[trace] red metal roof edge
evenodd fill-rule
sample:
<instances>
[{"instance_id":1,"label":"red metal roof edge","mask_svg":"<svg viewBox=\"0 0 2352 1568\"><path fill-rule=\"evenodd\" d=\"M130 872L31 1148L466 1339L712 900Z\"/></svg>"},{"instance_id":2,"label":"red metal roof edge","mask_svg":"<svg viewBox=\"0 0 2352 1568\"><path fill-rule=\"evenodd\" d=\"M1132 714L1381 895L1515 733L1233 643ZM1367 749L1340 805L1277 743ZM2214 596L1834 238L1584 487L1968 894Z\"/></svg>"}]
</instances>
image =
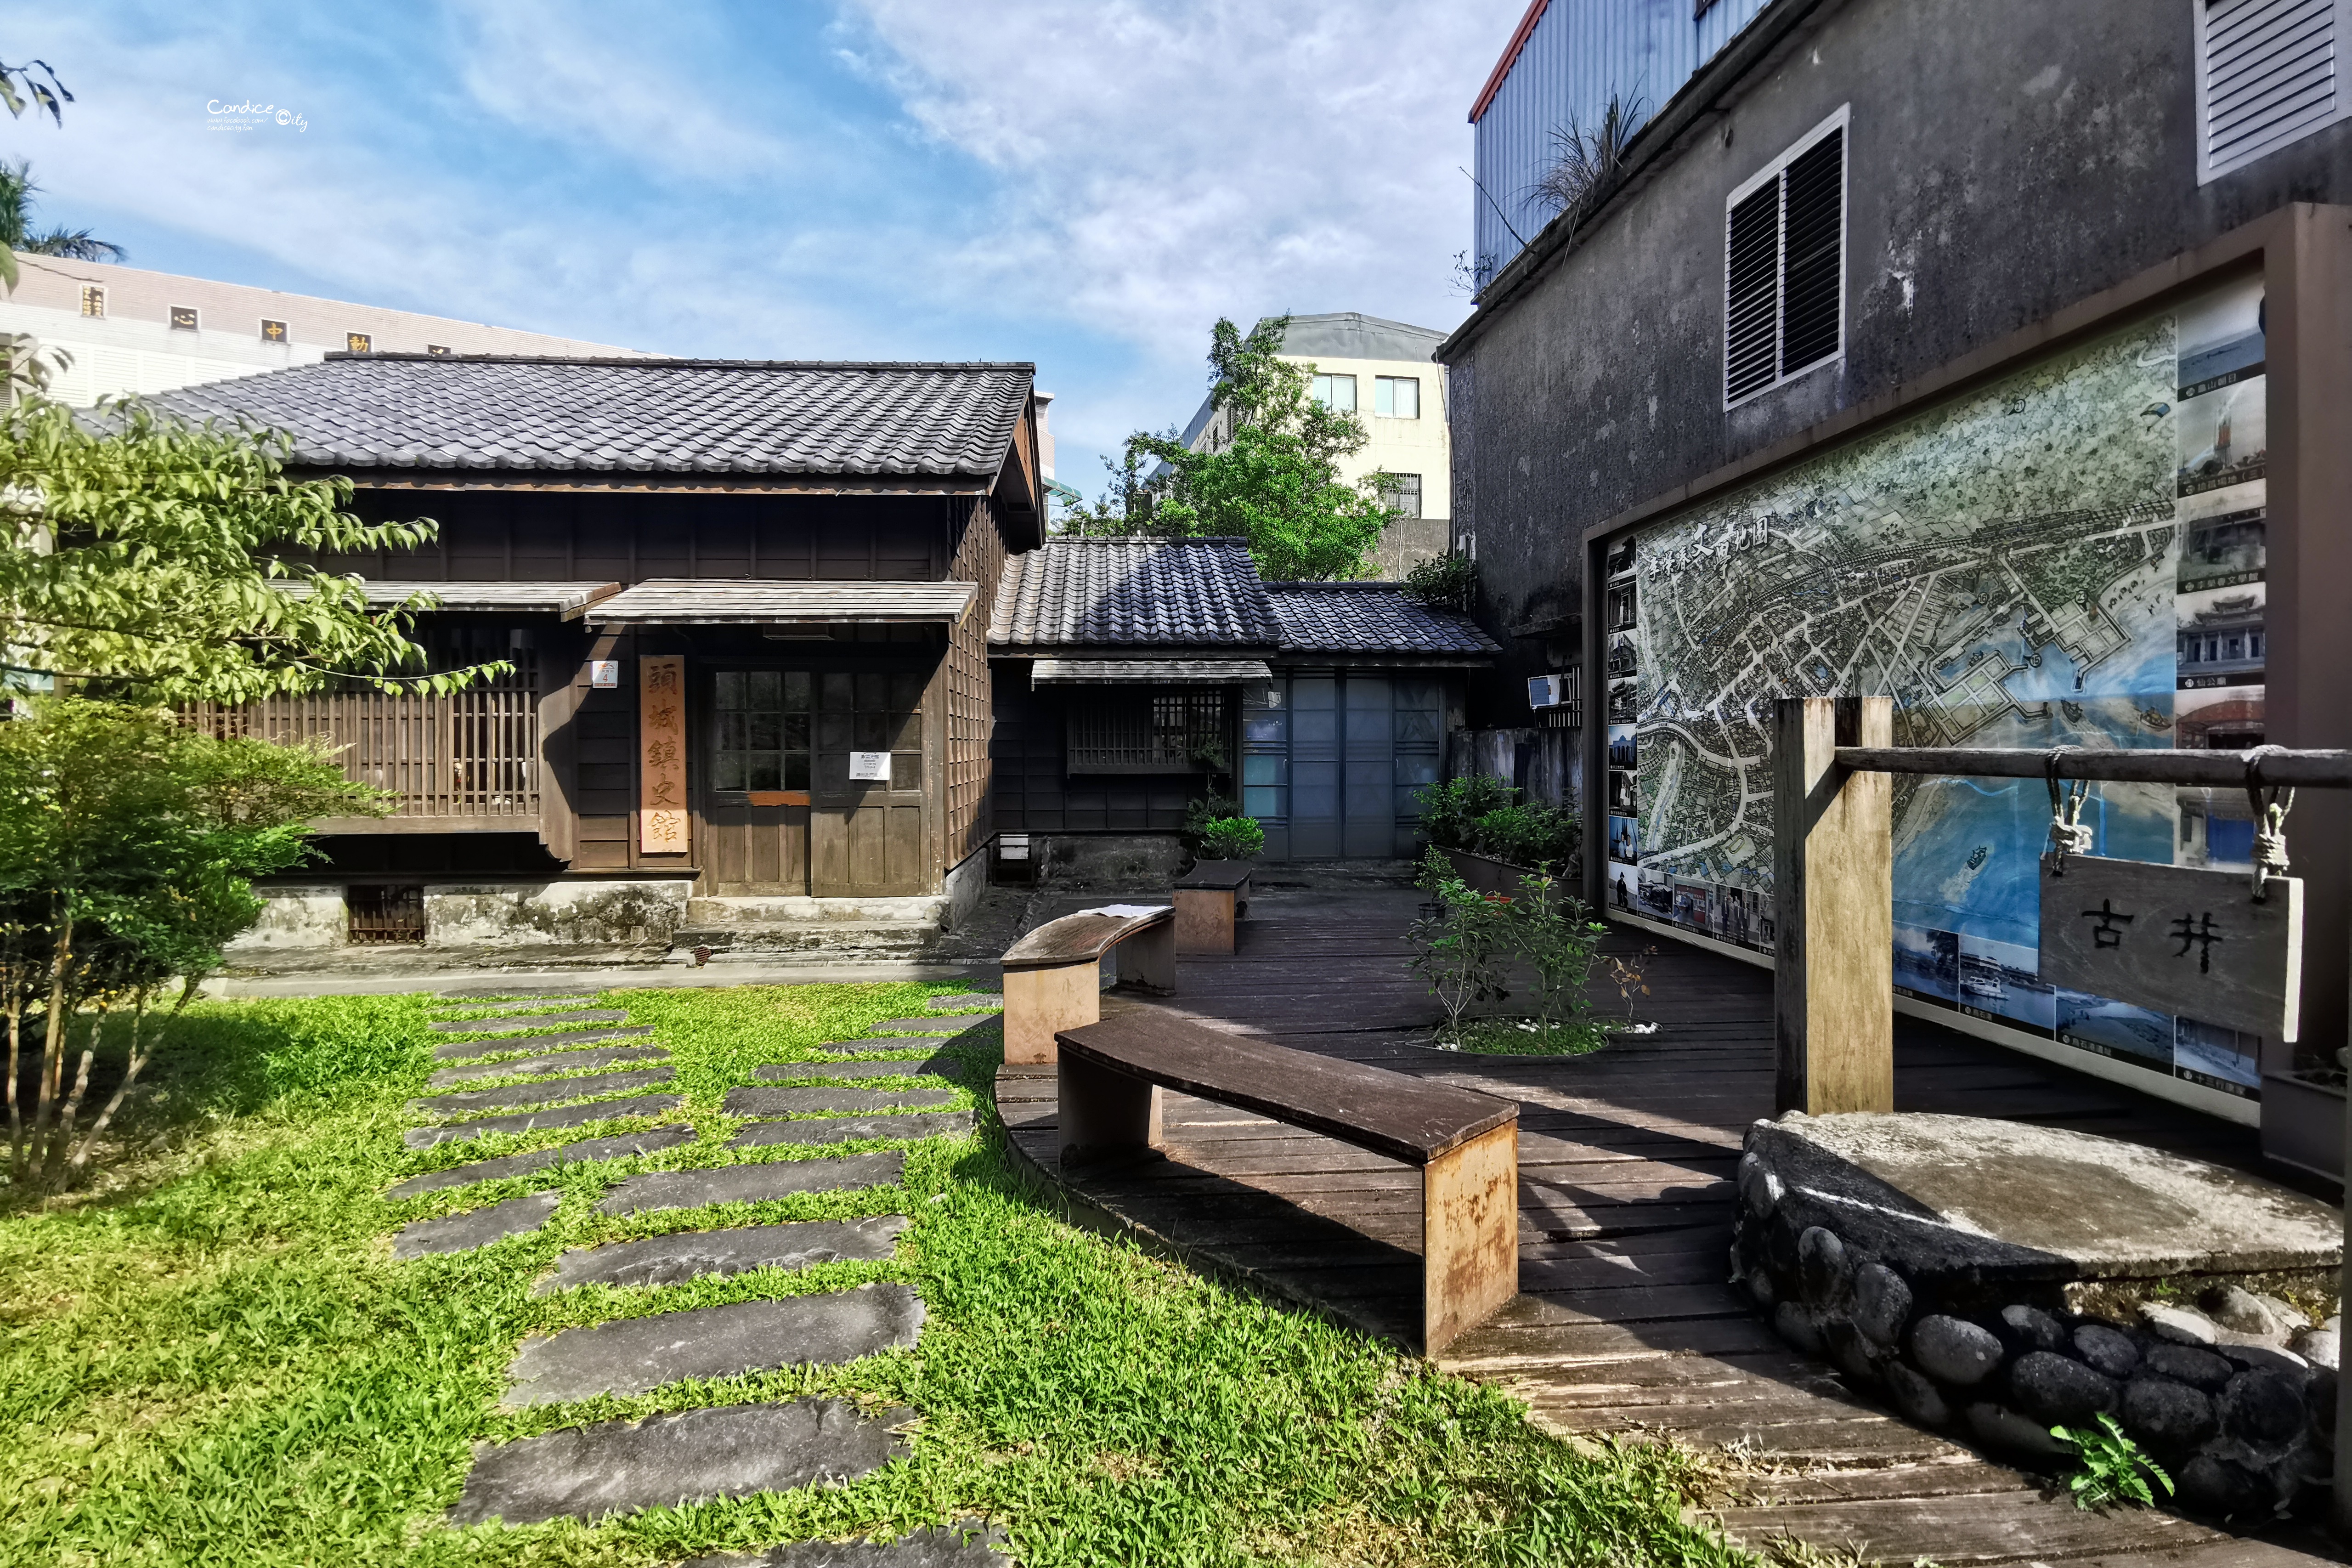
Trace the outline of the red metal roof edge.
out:
<instances>
[{"instance_id":1,"label":"red metal roof edge","mask_svg":"<svg viewBox=\"0 0 2352 1568\"><path fill-rule=\"evenodd\" d=\"M1532 32L1548 7L1549 0L1531 0L1528 7L1468 115L1469 122L1475 124L1481 119L1503 84Z\"/></svg>"}]
</instances>

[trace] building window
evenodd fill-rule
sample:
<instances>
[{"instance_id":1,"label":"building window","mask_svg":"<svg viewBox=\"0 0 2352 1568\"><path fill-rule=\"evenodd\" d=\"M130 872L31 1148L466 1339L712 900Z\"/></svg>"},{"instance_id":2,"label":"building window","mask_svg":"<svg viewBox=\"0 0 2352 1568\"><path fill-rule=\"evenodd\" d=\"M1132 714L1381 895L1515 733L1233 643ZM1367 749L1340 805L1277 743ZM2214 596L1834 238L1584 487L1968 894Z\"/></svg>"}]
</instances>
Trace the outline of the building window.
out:
<instances>
[{"instance_id":1,"label":"building window","mask_svg":"<svg viewBox=\"0 0 2352 1568\"><path fill-rule=\"evenodd\" d=\"M1074 696L1067 711L1067 768L1070 773L1184 773L1226 769L1225 696L1220 689L1153 691L1132 689Z\"/></svg>"},{"instance_id":2,"label":"building window","mask_svg":"<svg viewBox=\"0 0 2352 1568\"><path fill-rule=\"evenodd\" d=\"M2340 86L2338 60L2352 53L2352 0L2191 0L2195 38L2199 180L2201 184L2243 166L2352 114L2352 96Z\"/></svg>"},{"instance_id":3,"label":"building window","mask_svg":"<svg viewBox=\"0 0 2352 1568\"><path fill-rule=\"evenodd\" d=\"M346 332L346 352L356 354L363 354L372 353L372 335L356 332Z\"/></svg>"},{"instance_id":4,"label":"building window","mask_svg":"<svg viewBox=\"0 0 2352 1568\"><path fill-rule=\"evenodd\" d=\"M1725 403L1727 408L1840 356L1843 345L1846 108L1842 110L1732 194L1727 205Z\"/></svg>"},{"instance_id":5,"label":"building window","mask_svg":"<svg viewBox=\"0 0 2352 1568\"><path fill-rule=\"evenodd\" d=\"M105 288L99 285L84 285L80 290L80 314L86 318L104 318L107 314Z\"/></svg>"},{"instance_id":6,"label":"building window","mask_svg":"<svg viewBox=\"0 0 2352 1568\"><path fill-rule=\"evenodd\" d=\"M1412 420L1419 418L1419 379L1409 377L1379 376L1375 378L1375 415Z\"/></svg>"},{"instance_id":7,"label":"building window","mask_svg":"<svg viewBox=\"0 0 2352 1568\"><path fill-rule=\"evenodd\" d=\"M1337 412L1354 413L1357 406L1356 378L1353 374L1318 374L1313 377L1312 394L1315 401Z\"/></svg>"},{"instance_id":8,"label":"building window","mask_svg":"<svg viewBox=\"0 0 2352 1568\"><path fill-rule=\"evenodd\" d=\"M1419 519L1422 515L1422 476L1415 474L1388 474L1380 489L1382 506L1394 517Z\"/></svg>"},{"instance_id":9,"label":"building window","mask_svg":"<svg viewBox=\"0 0 2352 1568\"><path fill-rule=\"evenodd\" d=\"M272 343L285 343L288 340L288 331L287 322L264 318L259 324L261 341Z\"/></svg>"},{"instance_id":10,"label":"building window","mask_svg":"<svg viewBox=\"0 0 2352 1568\"><path fill-rule=\"evenodd\" d=\"M810 789L812 683L805 671L720 671L715 675L713 711L714 742L712 786L720 792Z\"/></svg>"},{"instance_id":11,"label":"building window","mask_svg":"<svg viewBox=\"0 0 2352 1568\"><path fill-rule=\"evenodd\" d=\"M171 306L168 310L170 330L194 331L199 330L199 314L197 309L193 307Z\"/></svg>"},{"instance_id":12,"label":"building window","mask_svg":"<svg viewBox=\"0 0 2352 1568\"><path fill-rule=\"evenodd\" d=\"M426 349L427 355L439 356L449 356L453 351L446 345L427 344Z\"/></svg>"},{"instance_id":13,"label":"building window","mask_svg":"<svg viewBox=\"0 0 2352 1568\"><path fill-rule=\"evenodd\" d=\"M421 884L374 885L362 884L346 887L347 942L352 945L382 945L424 942L426 933L425 906Z\"/></svg>"}]
</instances>

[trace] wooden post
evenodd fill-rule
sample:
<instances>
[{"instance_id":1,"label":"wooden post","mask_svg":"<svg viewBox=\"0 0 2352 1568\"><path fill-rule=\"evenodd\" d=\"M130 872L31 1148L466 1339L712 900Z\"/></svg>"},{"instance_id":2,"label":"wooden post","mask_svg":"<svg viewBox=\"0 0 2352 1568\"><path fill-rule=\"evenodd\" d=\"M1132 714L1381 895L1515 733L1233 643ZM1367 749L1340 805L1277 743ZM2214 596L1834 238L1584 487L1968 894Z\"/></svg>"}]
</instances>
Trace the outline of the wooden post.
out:
<instances>
[{"instance_id":1,"label":"wooden post","mask_svg":"<svg viewBox=\"0 0 2352 1568\"><path fill-rule=\"evenodd\" d=\"M1891 779L1885 773L1848 773L1834 762L1835 747L1892 745L1892 698L1783 698L1777 702L1775 720L1776 1108L1815 1114L1893 1110L1892 1030Z\"/></svg>"},{"instance_id":2,"label":"wooden post","mask_svg":"<svg viewBox=\"0 0 2352 1568\"><path fill-rule=\"evenodd\" d=\"M1423 1167L1423 1354L1433 1356L1461 1333L1485 1321L1517 1294L1518 1272L1517 1119L1439 1155Z\"/></svg>"},{"instance_id":3,"label":"wooden post","mask_svg":"<svg viewBox=\"0 0 2352 1568\"><path fill-rule=\"evenodd\" d=\"M1161 1089L1148 1081L1073 1057L1059 1057L1057 1068L1057 1104L1061 1164L1066 1168L1140 1157L1161 1142Z\"/></svg>"},{"instance_id":4,"label":"wooden post","mask_svg":"<svg viewBox=\"0 0 2352 1568\"><path fill-rule=\"evenodd\" d=\"M1004 970L1003 1026L1006 1062L1017 1064L1052 1064L1057 1059L1056 1032L1100 1021L1100 973L1098 959L1090 958L1057 966Z\"/></svg>"}]
</instances>

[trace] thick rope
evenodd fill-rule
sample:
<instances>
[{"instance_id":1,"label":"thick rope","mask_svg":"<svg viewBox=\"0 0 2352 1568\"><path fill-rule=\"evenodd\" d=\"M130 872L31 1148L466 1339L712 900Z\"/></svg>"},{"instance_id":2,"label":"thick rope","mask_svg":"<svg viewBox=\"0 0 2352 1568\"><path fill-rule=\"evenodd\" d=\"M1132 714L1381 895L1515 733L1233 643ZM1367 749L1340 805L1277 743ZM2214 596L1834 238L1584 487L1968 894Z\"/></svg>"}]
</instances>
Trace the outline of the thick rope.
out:
<instances>
[{"instance_id":1,"label":"thick rope","mask_svg":"<svg viewBox=\"0 0 2352 1568\"><path fill-rule=\"evenodd\" d=\"M2064 862L2069 855L2089 854L2094 845L2094 830L2081 823L2080 816L2088 791L2088 781L2073 781L2071 784L2062 783L2057 772L2062 757L2074 748L2062 746L2052 749L2045 756L2045 771L2053 815L2049 838L2053 855L2053 876L2063 876Z\"/></svg>"},{"instance_id":2,"label":"thick rope","mask_svg":"<svg viewBox=\"0 0 2352 1568\"><path fill-rule=\"evenodd\" d=\"M2251 750L2247 758L2247 794L2253 814L2255 831L2251 895L2255 902L2266 901L2266 881L2285 876L2290 864L2284 829L2285 819L2292 807L2294 794L2291 787L2265 786L2262 781L2262 769L2268 755L2284 749L2266 744Z\"/></svg>"}]
</instances>

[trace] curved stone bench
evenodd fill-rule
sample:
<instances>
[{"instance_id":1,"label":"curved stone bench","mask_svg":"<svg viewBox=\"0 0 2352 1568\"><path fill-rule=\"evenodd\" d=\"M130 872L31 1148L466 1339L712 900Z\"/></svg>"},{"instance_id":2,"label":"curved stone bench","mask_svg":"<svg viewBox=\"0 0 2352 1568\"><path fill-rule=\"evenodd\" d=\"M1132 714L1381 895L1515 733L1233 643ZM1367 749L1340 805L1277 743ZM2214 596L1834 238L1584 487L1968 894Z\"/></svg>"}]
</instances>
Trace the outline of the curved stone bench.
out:
<instances>
[{"instance_id":1,"label":"curved stone bench","mask_svg":"<svg viewBox=\"0 0 2352 1568\"><path fill-rule=\"evenodd\" d=\"M1003 955L1004 1058L1013 1063L1051 1064L1056 1060L1055 1033L1100 1020L1099 970L1104 955L1118 951L1119 984L1162 995L1174 994L1175 924L1171 906L1110 905L1050 921L1020 939Z\"/></svg>"}]
</instances>

